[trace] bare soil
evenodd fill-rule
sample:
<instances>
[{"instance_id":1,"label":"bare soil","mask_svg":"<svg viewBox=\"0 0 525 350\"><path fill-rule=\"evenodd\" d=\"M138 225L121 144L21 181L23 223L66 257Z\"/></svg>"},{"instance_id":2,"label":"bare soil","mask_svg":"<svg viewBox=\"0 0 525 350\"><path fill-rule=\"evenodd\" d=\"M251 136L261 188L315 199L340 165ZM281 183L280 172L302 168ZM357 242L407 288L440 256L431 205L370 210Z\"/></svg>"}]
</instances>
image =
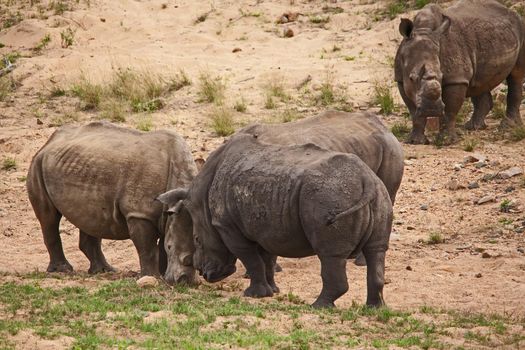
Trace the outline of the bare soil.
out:
<instances>
[{"instance_id":1,"label":"bare soil","mask_svg":"<svg viewBox=\"0 0 525 350\"><path fill-rule=\"evenodd\" d=\"M187 0L172 1L92 0L89 6L83 1L61 15L47 11L48 18L41 17L36 9L21 1L9 9L27 16L22 22L0 31L1 54L17 51L22 54L12 75L19 86L0 106L0 162L9 157L16 159L16 169L0 171L0 271L5 272L0 282L12 279L12 274L45 271L49 260L39 227L26 195L25 178L32 156L46 141L56 128L52 126L54 118L73 113L80 123L98 119L97 113L80 111L74 97L50 98L50 91L57 87L68 89L83 74L101 82L117 67L132 67L168 75L184 69L194 83L171 95L162 110L150 114L155 129L172 129L183 135L190 144L195 157L205 157L224 139L215 135L208 122L212 105L197 102L198 76L204 71L227 79L227 105L231 105L242 96L248 103L248 112L235 114L239 125L271 119L288 108L294 108L303 118L323 111L326 107L305 103L295 86L311 75L309 86L313 94L328 77L354 109L379 109L369 106L375 81L388 82L393 80L392 62L400 37L397 28L400 18L373 20L386 4L382 2L344 1L239 1L221 0L210 2ZM454 166L471 153L464 151L461 143L445 147L404 145L407 160L403 182L397 198L391 246L387 256L385 300L394 309L417 308L423 306L510 315L525 316L525 241L524 226L525 181L522 175L505 179L480 180L487 174L496 174L508 168L525 166L525 141L511 142L499 136L496 120L489 120L489 130L469 134L480 141L474 152L488 157L483 168L469 162L455 171ZM318 259L314 257L302 259L279 259L284 271L276 276L282 293L290 292L311 303L321 289ZM104 241L103 249L109 262L124 273L138 270L138 257L130 241ZM364 302L366 291L366 269L349 264L347 270L351 290L336 302L341 307ZM65 253L77 272L87 271L88 261L79 250L77 230L64 220L61 231ZM263 86L270 80L281 80L295 98L280 104L276 110L265 109ZM238 272L216 287L241 292L248 282L240 277L244 269L239 266ZM75 31L74 45L62 49L60 33L69 27ZM276 24L280 15L289 11L301 13L297 22ZM36 54L33 49L48 32L52 39L48 47ZM463 187L476 180L480 188L447 189L447 184L454 179ZM121 124L134 127L143 114L132 114ZM388 126L403 119L400 113L382 117ZM312 23L309 16L330 16L329 22L321 25ZM499 211L503 200L515 203L509 214ZM19 334L21 348L45 348L46 344L21 344L26 335ZM444 243L428 244L430 234L442 235ZM494 195L494 200L480 206L475 202L486 195ZM294 30L293 38L283 38L285 27ZM322 6L343 9L335 14ZM203 13L209 13L203 22L195 21ZM402 104L396 91L396 102ZM69 339L58 339L66 345Z\"/></svg>"}]
</instances>

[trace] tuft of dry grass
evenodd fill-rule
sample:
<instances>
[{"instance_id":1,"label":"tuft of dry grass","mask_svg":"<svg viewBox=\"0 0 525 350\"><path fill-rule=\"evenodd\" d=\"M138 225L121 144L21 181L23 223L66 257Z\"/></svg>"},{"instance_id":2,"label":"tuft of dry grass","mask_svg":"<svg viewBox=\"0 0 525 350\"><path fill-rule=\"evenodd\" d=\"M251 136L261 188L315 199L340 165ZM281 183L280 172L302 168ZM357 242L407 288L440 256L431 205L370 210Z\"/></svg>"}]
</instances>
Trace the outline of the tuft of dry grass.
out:
<instances>
[{"instance_id":1,"label":"tuft of dry grass","mask_svg":"<svg viewBox=\"0 0 525 350\"><path fill-rule=\"evenodd\" d=\"M213 78L209 72L202 72L199 77L199 84L197 93L199 97L199 102L203 102L214 103L220 106L223 102L225 97L226 84L221 77L217 76Z\"/></svg>"},{"instance_id":2,"label":"tuft of dry grass","mask_svg":"<svg viewBox=\"0 0 525 350\"><path fill-rule=\"evenodd\" d=\"M377 81L374 85L374 89L373 104L380 107L380 113L387 115L392 114L395 110L395 104L390 85L386 83L384 83Z\"/></svg>"},{"instance_id":3,"label":"tuft of dry grass","mask_svg":"<svg viewBox=\"0 0 525 350\"><path fill-rule=\"evenodd\" d=\"M210 116L211 122L211 126L214 132L219 136L228 136L234 133L235 131L234 123L233 114L231 110L223 106L216 106L212 111Z\"/></svg>"}]
</instances>

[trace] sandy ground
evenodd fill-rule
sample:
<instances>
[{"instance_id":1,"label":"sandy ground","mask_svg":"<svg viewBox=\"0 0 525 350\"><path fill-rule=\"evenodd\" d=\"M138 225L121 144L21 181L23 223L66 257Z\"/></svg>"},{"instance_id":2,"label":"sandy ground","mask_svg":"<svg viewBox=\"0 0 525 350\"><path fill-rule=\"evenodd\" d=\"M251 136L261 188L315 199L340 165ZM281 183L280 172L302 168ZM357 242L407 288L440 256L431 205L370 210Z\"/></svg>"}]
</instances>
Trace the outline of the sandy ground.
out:
<instances>
[{"instance_id":1,"label":"sandy ground","mask_svg":"<svg viewBox=\"0 0 525 350\"><path fill-rule=\"evenodd\" d=\"M314 88L330 77L335 85L346 91L347 101L355 108L367 109L374 81L391 81L393 76L392 61L400 36L397 29L399 19L374 21L375 11L383 7L383 3L356 1L292 1L218 0L213 2L186 0L174 1L92 0L89 7L84 1L60 15L49 14L48 19L29 18L10 28L0 31L1 54L18 50L22 55L12 76L21 84L6 102L0 102L0 158L15 157L18 166L11 171L0 170L0 270L9 274L45 270L49 261L39 226L27 198L24 179L33 154L42 146L55 129L49 126L54 117L77 110L73 98L45 99L54 86L69 87L82 73L100 82L116 67L129 66L169 75L183 68L195 83L203 70L223 77L228 81L227 100L232 103L242 96L248 103L248 112L237 117L244 123L264 120L277 112L264 109L263 85L270 79L281 79L290 90L310 74ZM433 146L404 146L407 160L405 174L395 208L394 231L387 257L385 299L392 308L416 308L426 305L442 308L525 316L525 272L525 215L522 210L525 202L525 182L521 176L482 182L483 175L497 173L513 166L525 167L525 141L514 143L494 139L497 123L489 120L489 130L472 134L482 140L475 152L488 157L485 167L477 168L473 163L454 169L469 153L462 150L461 144L439 149ZM196 84L171 95L165 108L152 114L155 129L171 128L185 136L191 145L195 157L205 156L224 140L215 136L208 125L210 105L197 102ZM302 259L280 259L284 271L276 276L282 293L291 292L312 303L321 288L318 260L314 257ZM109 262L121 271L138 271L138 258L130 241L104 241L103 248ZM77 271L86 271L89 263L78 248L78 232L72 225L62 222L62 235L65 253ZM365 300L365 269L349 264L347 269L351 290L336 303L342 307ZM330 15L330 22L323 27L310 23L308 15L323 14L322 6L340 7L344 12ZM65 49L60 46L60 32L69 27L75 30L75 44ZM302 13L297 22L285 25L274 23L287 10ZM240 290L248 283L239 277L243 269L221 283ZM31 50L48 33L52 36L51 44L38 55ZM446 185L454 178L463 187L477 180L479 188L449 190ZM297 105L302 117L322 112L322 107ZM500 204L505 198L517 204L511 213L500 213ZM446 239L443 244L431 245L424 242L436 231ZM96 114L77 112L81 122L96 119ZM486 195L494 195L495 200L482 205L474 203ZM294 30L294 38L282 38L285 27ZM383 118L389 125L402 118L395 115ZM132 127L139 116L133 115L124 124ZM204 23L195 23L197 16L209 13ZM28 7L19 9L24 13L37 13ZM233 54L234 47L242 50Z\"/></svg>"}]
</instances>

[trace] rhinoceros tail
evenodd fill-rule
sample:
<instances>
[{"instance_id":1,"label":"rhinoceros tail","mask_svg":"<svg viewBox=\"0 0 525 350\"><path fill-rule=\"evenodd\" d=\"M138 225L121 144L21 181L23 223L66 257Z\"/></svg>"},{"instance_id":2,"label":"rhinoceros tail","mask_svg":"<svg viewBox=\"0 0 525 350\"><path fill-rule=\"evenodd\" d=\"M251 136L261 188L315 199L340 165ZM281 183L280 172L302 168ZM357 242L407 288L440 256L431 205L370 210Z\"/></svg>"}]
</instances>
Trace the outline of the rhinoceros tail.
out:
<instances>
[{"instance_id":1,"label":"rhinoceros tail","mask_svg":"<svg viewBox=\"0 0 525 350\"><path fill-rule=\"evenodd\" d=\"M329 226L336 222L336 221L342 217L349 215L357 211L375 199L375 192L373 191L368 190L367 192L365 189L362 196L358 202L354 205L348 209L338 214L336 214L332 215L327 218L326 226Z\"/></svg>"}]
</instances>

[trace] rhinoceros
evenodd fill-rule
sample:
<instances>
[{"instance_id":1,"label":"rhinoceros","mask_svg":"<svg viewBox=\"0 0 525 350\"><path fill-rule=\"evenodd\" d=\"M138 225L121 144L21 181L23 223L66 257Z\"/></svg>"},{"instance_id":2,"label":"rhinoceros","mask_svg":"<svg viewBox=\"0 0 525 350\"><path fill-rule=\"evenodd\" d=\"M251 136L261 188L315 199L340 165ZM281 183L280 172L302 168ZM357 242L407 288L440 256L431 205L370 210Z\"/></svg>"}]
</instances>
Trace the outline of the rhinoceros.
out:
<instances>
[{"instance_id":1,"label":"rhinoceros","mask_svg":"<svg viewBox=\"0 0 525 350\"><path fill-rule=\"evenodd\" d=\"M334 301L347 291L346 260L363 251L367 264L368 305L378 306L383 304L384 264L392 222L392 206L388 191L372 170L355 155L325 150L313 144L287 146L262 143L255 136L242 134L236 136L213 152L188 189L176 189L162 195L170 210L176 213L184 208L191 214L195 247L194 265L208 282L220 281L236 271L235 262L238 257L247 269L251 280L243 295L251 297L268 297L279 291L274 280L273 256L302 257L317 255L321 262L322 290L313 307L334 307Z\"/></svg>"},{"instance_id":2,"label":"rhinoceros","mask_svg":"<svg viewBox=\"0 0 525 350\"><path fill-rule=\"evenodd\" d=\"M493 0L462 0L445 10L434 4L427 5L416 15L414 21L403 18L398 28L403 38L395 58L395 77L401 95L411 114L413 125L412 131L407 141L411 143L429 143L424 133L427 117L440 117L440 136L445 143L456 142L455 119L466 97L470 97L474 106L474 113L465 126L468 130L486 128L484 119L493 106L491 90L506 79L508 87L506 116L501 122L500 127L512 127L522 125L519 109L522 96L522 85L525 74L525 24L518 14Z\"/></svg>"},{"instance_id":3,"label":"rhinoceros","mask_svg":"<svg viewBox=\"0 0 525 350\"><path fill-rule=\"evenodd\" d=\"M322 148L333 151L356 154L382 180L386 187L393 204L402 179L404 166L404 159L403 150L400 144L393 134L387 129L375 114L368 112L360 112L352 113L336 111L327 111L316 116L289 123L279 124L256 124L240 129L239 134L250 134L256 136L261 141L274 144L289 145L312 143Z\"/></svg>"},{"instance_id":4,"label":"rhinoceros","mask_svg":"<svg viewBox=\"0 0 525 350\"><path fill-rule=\"evenodd\" d=\"M113 267L107 262L101 249L101 239L123 240L131 238L137 250L142 275L157 275L164 272L167 282L194 282L192 226L190 216L183 213L175 220L168 217L162 204L154 199L161 193L177 187L188 186L197 172L195 163L183 138L172 131L158 131L147 133L115 126L104 122L93 122L83 126L66 126L57 130L33 158L27 178L27 187L29 198L42 230L44 241L50 257L47 272L67 272L74 270L64 255L59 230L60 217L65 217L80 230L79 247L90 261L89 273L114 271Z\"/></svg>"}]
</instances>

